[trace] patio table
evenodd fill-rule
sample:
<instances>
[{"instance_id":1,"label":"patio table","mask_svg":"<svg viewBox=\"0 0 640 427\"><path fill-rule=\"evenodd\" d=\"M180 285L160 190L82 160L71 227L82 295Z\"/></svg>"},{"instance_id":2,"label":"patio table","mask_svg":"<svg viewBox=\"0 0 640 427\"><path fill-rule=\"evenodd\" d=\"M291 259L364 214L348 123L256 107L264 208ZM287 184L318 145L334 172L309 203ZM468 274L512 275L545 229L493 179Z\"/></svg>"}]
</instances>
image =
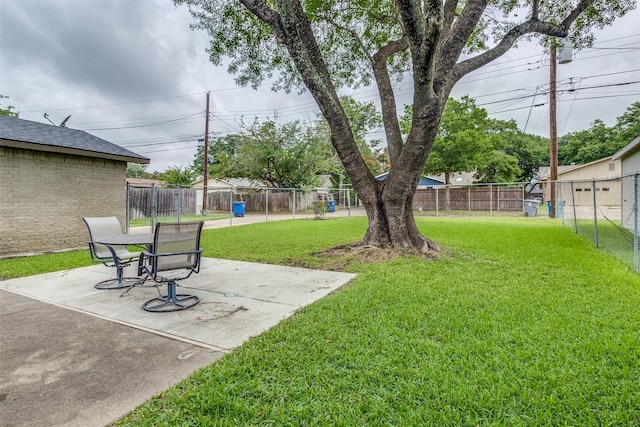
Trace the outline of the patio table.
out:
<instances>
[{"instance_id":1,"label":"patio table","mask_svg":"<svg viewBox=\"0 0 640 427\"><path fill-rule=\"evenodd\" d=\"M106 236L101 237L95 240L95 243L97 243L109 246L116 245L127 245L136 246L150 251L154 242L154 233L135 233L133 234L125 234ZM134 281L133 287L145 281L139 278L124 278L120 277L117 283L116 289L127 288L127 292L131 287L131 285L125 284L125 281ZM138 276L141 274L138 268Z\"/></svg>"},{"instance_id":2,"label":"patio table","mask_svg":"<svg viewBox=\"0 0 640 427\"><path fill-rule=\"evenodd\" d=\"M137 233L135 234L125 234L109 236L104 236L100 238L96 239L96 243L107 245L128 245L146 247L153 245L154 239L154 233Z\"/></svg>"}]
</instances>

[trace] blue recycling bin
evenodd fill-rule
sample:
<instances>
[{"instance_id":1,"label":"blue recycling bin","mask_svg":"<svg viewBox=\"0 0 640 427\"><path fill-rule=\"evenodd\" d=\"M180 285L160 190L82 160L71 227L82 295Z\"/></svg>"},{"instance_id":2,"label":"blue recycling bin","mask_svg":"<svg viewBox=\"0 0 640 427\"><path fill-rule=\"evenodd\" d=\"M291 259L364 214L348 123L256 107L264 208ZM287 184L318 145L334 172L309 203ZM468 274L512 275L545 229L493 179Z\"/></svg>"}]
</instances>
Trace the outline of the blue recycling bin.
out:
<instances>
[{"instance_id":1,"label":"blue recycling bin","mask_svg":"<svg viewBox=\"0 0 640 427\"><path fill-rule=\"evenodd\" d=\"M328 201L326 202L327 212L330 213L334 213L336 208L336 204L335 201Z\"/></svg>"},{"instance_id":2,"label":"blue recycling bin","mask_svg":"<svg viewBox=\"0 0 640 427\"><path fill-rule=\"evenodd\" d=\"M245 215L245 210L246 202L242 201L234 201L233 204L233 213L235 217L244 217Z\"/></svg>"}]
</instances>

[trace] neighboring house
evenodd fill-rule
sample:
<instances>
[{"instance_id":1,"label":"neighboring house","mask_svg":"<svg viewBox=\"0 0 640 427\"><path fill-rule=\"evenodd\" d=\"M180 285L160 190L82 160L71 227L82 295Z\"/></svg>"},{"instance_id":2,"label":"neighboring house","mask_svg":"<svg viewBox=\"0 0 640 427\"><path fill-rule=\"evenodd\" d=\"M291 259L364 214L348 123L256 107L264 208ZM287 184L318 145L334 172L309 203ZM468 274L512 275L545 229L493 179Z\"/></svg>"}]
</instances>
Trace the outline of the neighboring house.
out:
<instances>
[{"instance_id":1,"label":"neighboring house","mask_svg":"<svg viewBox=\"0 0 640 427\"><path fill-rule=\"evenodd\" d=\"M430 188L436 187L444 185L444 180L436 178L423 176L419 180L417 189L421 189ZM378 180L384 180L388 174L388 171L374 177Z\"/></svg>"},{"instance_id":2,"label":"neighboring house","mask_svg":"<svg viewBox=\"0 0 640 427\"><path fill-rule=\"evenodd\" d=\"M611 156L582 165L558 166L558 181L584 181L574 183L575 199L575 205L593 205L593 181L596 180L596 191L600 192L598 199L598 204L619 206L620 202L619 196L621 190L619 177L621 164L619 159L614 161ZM547 201L550 197L550 190L549 183L550 179L549 168L540 168L540 182L544 184L544 200Z\"/></svg>"},{"instance_id":3,"label":"neighboring house","mask_svg":"<svg viewBox=\"0 0 640 427\"><path fill-rule=\"evenodd\" d=\"M149 159L83 131L9 117L0 117L0 236L0 256L5 256L86 247L88 239L88 232L81 219L86 216L117 216L124 225L126 204L125 189L127 163L149 164Z\"/></svg>"},{"instance_id":4,"label":"neighboring house","mask_svg":"<svg viewBox=\"0 0 640 427\"><path fill-rule=\"evenodd\" d=\"M141 188L149 188L155 186L159 187L164 185L164 181L156 179L142 178L126 178L126 183L132 187Z\"/></svg>"},{"instance_id":5,"label":"neighboring house","mask_svg":"<svg viewBox=\"0 0 640 427\"><path fill-rule=\"evenodd\" d=\"M207 192L218 191L223 190L230 191L236 188L237 186L225 180L221 180L210 176L207 180ZM201 179L192 183L191 188L196 190L196 212L198 213L202 212L203 202L203 197L204 181L205 180ZM210 205L208 209L211 209Z\"/></svg>"},{"instance_id":6,"label":"neighboring house","mask_svg":"<svg viewBox=\"0 0 640 427\"><path fill-rule=\"evenodd\" d=\"M639 191L636 187L636 179L638 181L637 185L640 186L640 177L636 178L631 175L640 174L640 135L612 156L613 161L621 161L621 172L620 174L623 178L621 184L621 191L622 195L621 206L621 214L622 226L633 232L638 225L636 222L636 215L634 207L636 203L640 203L636 198L640 198L640 194L635 194Z\"/></svg>"},{"instance_id":7,"label":"neighboring house","mask_svg":"<svg viewBox=\"0 0 640 427\"><path fill-rule=\"evenodd\" d=\"M470 185L475 183L475 172L453 172L450 176L450 186L465 186ZM434 178L435 179L443 182L444 186L445 178L445 174L443 173Z\"/></svg>"}]
</instances>

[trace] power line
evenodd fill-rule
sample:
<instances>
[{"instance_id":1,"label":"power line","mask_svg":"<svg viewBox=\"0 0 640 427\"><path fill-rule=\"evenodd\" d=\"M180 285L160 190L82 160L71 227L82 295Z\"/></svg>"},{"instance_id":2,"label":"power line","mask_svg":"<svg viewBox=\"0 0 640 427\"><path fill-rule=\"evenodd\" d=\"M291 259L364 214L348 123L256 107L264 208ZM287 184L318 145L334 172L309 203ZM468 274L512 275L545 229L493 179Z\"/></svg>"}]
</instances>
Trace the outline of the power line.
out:
<instances>
[{"instance_id":1,"label":"power line","mask_svg":"<svg viewBox=\"0 0 640 427\"><path fill-rule=\"evenodd\" d=\"M180 118L158 122L145 124L116 127L96 128L89 128L83 130L93 130L91 131L100 130L115 130L126 129L146 127L153 126L162 125L179 121L187 119L192 117L197 116L202 114L202 111L197 113L191 114Z\"/></svg>"}]
</instances>

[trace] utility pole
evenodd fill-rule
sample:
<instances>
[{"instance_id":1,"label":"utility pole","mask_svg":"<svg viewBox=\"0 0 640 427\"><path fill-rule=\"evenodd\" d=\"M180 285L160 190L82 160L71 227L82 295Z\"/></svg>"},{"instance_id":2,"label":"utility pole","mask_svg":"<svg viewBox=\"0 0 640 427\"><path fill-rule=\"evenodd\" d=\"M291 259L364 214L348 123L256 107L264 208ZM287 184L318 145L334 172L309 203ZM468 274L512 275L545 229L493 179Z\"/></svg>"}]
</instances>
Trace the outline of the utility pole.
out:
<instances>
[{"instance_id":1,"label":"utility pole","mask_svg":"<svg viewBox=\"0 0 640 427\"><path fill-rule=\"evenodd\" d=\"M556 204L556 182L558 178L558 164L557 141L556 97L556 53L555 38L553 38L551 42L550 61L550 205L549 214L551 218L555 218Z\"/></svg>"},{"instance_id":2,"label":"utility pole","mask_svg":"<svg viewBox=\"0 0 640 427\"><path fill-rule=\"evenodd\" d=\"M209 106L210 92L207 92L206 97L206 108L205 127L204 144L203 181L203 194L202 215L207 215L207 199L208 191L207 187L208 183L208 146L209 124Z\"/></svg>"},{"instance_id":3,"label":"utility pole","mask_svg":"<svg viewBox=\"0 0 640 427\"><path fill-rule=\"evenodd\" d=\"M555 219L557 210L556 189L556 182L558 179L558 157L557 134L557 111L556 107L557 103L556 76L557 65L556 56L556 37L551 39L550 60L550 186L550 217ZM559 64L566 64L572 62L572 50L571 43L566 39L562 39L562 44L559 55Z\"/></svg>"}]
</instances>

